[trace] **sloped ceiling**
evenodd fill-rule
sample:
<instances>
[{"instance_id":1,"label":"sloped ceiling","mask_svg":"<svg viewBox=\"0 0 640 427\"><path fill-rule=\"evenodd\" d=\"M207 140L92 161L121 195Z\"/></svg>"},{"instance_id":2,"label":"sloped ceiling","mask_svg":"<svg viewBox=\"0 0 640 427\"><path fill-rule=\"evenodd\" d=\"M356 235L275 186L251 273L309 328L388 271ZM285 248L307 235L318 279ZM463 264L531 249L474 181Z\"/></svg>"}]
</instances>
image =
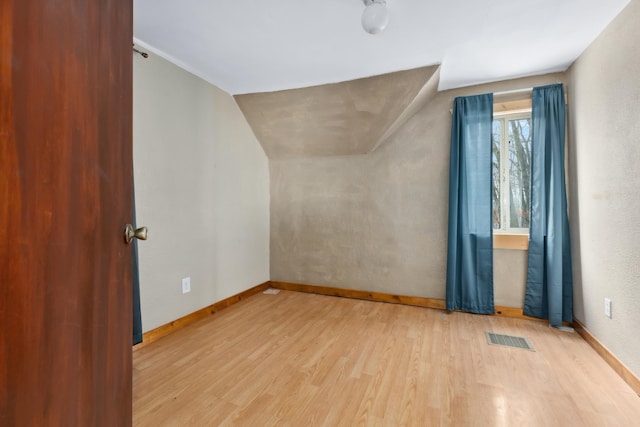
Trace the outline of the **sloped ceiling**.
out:
<instances>
[{"instance_id":1,"label":"sloped ceiling","mask_svg":"<svg viewBox=\"0 0 640 427\"><path fill-rule=\"evenodd\" d=\"M384 33L373 36L362 31L360 20L364 5L362 0L281 0L274 2L239 0L223 2L192 0L134 0L134 41L235 96L237 102L269 158L308 157L364 154L373 151L439 90L565 70L627 4L630 0L462 0L458 1L412 0L388 0L390 23Z\"/></svg>"},{"instance_id":2,"label":"sloped ceiling","mask_svg":"<svg viewBox=\"0 0 640 427\"><path fill-rule=\"evenodd\" d=\"M565 70L630 1L623 0L388 0L390 23L383 33L373 36L363 32L360 21L364 7L363 0L289 0L267 1L245 0L218 1L186 0L134 0L134 40L143 47L171 61L231 94L265 92L333 83L437 64L442 64L440 90Z\"/></svg>"},{"instance_id":3,"label":"sloped ceiling","mask_svg":"<svg viewBox=\"0 0 640 427\"><path fill-rule=\"evenodd\" d=\"M332 84L266 93L236 95L235 99L266 153L270 159L365 154L371 152L435 94L437 90L439 71L438 65Z\"/></svg>"}]
</instances>

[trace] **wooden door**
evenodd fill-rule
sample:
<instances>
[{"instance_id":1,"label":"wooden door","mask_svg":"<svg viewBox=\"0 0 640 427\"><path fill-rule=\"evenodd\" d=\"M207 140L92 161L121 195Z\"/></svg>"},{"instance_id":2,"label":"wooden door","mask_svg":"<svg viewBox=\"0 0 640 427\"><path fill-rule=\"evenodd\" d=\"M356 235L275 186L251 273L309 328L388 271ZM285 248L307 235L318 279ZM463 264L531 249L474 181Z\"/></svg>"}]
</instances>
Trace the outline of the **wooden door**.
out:
<instances>
[{"instance_id":1,"label":"wooden door","mask_svg":"<svg viewBox=\"0 0 640 427\"><path fill-rule=\"evenodd\" d=\"M0 426L125 426L131 424L131 346L132 330L131 247L123 241L123 227L132 220L132 0L1 0L0 5Z\"/></svg>"}]
</instances>

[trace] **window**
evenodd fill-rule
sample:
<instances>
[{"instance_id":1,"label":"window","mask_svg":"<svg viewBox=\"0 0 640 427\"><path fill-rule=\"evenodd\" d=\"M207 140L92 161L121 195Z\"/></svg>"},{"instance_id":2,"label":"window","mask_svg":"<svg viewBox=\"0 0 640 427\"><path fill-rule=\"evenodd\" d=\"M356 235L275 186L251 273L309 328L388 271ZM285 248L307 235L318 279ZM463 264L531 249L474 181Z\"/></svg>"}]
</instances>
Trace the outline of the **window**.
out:
<instances>
[{"instance_id":1,"label":"window","mask_svg":"<svg viewBox=\"0 0 640 427\"><path fill-rule=\"evenodd\" d=\"M492 172L493 182L493 223L494 233L523 234L529 234L529 227L531 172L531 113L518 113L520 114L494 115L492 131L493 135L493 168Z\"/></svg>"}]
</instances>

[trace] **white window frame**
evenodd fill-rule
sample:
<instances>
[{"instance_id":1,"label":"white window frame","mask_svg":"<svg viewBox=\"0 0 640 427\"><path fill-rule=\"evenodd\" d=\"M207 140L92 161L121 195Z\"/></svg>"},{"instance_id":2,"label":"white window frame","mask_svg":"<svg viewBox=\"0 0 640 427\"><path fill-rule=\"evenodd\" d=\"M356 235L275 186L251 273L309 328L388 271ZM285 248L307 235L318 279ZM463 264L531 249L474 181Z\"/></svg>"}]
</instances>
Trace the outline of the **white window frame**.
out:
<instances>
[{"instance_id":1,"label":"white window frame","mask_svg":"<svg viewBox=\"0 0 640 427\"><path fill-rule=\"evenodd\" d=\"M522 110L494 113L493 120L501 120L500 162L500 169L499 173L500 179L500 219L501 229L493 229L493 234L529 235L529 228L513 228L509 227L510 213L510 190L509 169L510 165L509 158L509 154L508 121L527 118L531 120L531 109L526 109Z\"/></svg>"}]
</instances>

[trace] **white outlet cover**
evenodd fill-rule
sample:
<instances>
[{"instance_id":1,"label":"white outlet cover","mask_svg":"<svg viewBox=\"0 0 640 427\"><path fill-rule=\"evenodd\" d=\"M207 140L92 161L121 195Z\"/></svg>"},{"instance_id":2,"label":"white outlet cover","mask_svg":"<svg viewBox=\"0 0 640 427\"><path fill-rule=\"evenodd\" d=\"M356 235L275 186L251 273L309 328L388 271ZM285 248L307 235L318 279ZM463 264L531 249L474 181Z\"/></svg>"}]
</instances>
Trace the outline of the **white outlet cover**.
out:
<instances>
[{"instance_id":1,"label":"white outlet cover","mask_svg":"<svg viewBox=\"0 0 640 427\"><path fill-rule=\"evenodd\" d=\"M190 277L187 277L182 279L182 293L185 294L191 291L190 281Z\"/></svg>"},{"instance_id":2,"label":"white outlet cover","mask_svg":"<svg viewBox=\"0 0 640 427\"><path fill-rule=\"evenodd\" d=\"M605 316L611 318L612 318L612 311L611 313L612 308L611 306L612 304L611 299L607 298L605 298L604 301L604 308Z\"/></svg>"}]
</instances>

